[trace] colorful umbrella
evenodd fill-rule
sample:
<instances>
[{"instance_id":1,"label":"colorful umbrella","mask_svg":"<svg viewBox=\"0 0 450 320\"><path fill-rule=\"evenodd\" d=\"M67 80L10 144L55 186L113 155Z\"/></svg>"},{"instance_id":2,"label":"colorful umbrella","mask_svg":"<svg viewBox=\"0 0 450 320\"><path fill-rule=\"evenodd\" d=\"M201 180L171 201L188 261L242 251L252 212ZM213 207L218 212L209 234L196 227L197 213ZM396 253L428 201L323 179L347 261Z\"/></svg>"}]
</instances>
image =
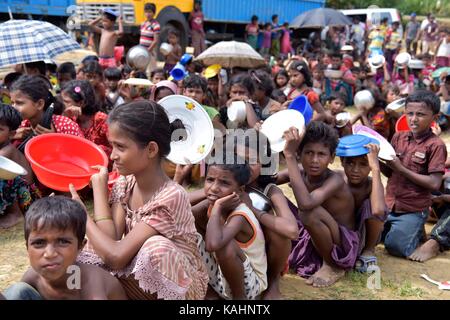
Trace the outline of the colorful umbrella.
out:
<instances>
[{"instance_id":1,"label":"colorful umbrella","mask_svg":"<svg viewBox=\"0 0 450 320\"><path fill-rule=\"evenodd\" d=\"M80 45L76 42L66 33L61 29L45 21L23 20L10 20L0 24L0 67L11 65L51 59L60 54L78 49L81 49Z\"/></svg>"}]
</instances>

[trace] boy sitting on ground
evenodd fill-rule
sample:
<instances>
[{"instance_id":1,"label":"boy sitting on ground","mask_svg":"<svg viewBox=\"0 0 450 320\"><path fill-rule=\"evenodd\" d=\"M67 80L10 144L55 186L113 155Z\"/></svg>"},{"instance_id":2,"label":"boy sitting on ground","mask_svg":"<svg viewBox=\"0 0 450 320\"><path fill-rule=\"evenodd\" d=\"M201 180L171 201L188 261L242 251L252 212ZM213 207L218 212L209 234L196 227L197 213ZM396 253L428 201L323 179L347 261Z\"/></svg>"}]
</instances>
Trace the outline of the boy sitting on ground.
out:
<instances>
[{"instance_id":1,"label":"boy sitting on ground","mask_svg":"<svg viewBox=\"0 0 450 320\"><path fill-rule=\"evenodd\" d=\"M294 242L289 261L290 266L302 277L309 277L306 283L317 287L330 286L345 274L345 270L353 268L358 254L359 244L359 236L355 230L354 200L350 189L340 174L329 169L328 165L333 162L338 141L337 133L332 127L322 122L313 121L308 126L304 135L299 133L298 129L293 127L285 132L286 145L283 151L286 159L291 186L299 208L298 212L299 238ZM299 151L303 170L299 169L296 155Z\"/></svg>"},{"instance_id":2,"label":"boy sitting on ground","mask_svg":"<svg viewBox=\"0 0 450 320\"><path fill-rule=\"evenodd\" d=\"M194 214L198 231L205 237L200 246L201 255L207 267L210 279L209 284L220 297L226 299L254 299L262 293L267 287L267 260L264 235L259 222L252 211L241 201L240 195L244 192L244 188L250 177L250 166L243 161L238 163L236 155L232 164L227 164L225 154L222 164L211 164L208 169L204 188L207 199L193 207Z\"/></svg>"},{"instance_id":3,"label":"boy sitting on ground","mask_svg":"<svg viewBox=\"0 0 450 320\"><path fill-rule=\"evenodd\" d=\"M386 202L390 212L386 221L383 236L385 247L391 255L410 258L414 259L414 253L424 235L424 225L427 220L432 202L431 191L439 190L445 169L445 162L447 158L446 146L442 140L434 134L430 128L432 122L436 120L440 109L440 100L432 91L418 90L406 98L405 114L411 131L403 131L395 133L391 141L397 155L393 160L381 165L382 172L388 179L386 190Z\"/></svg>"},{"instance_id":4,"label":"boy sitting on ground","mask_svg":"<svg viewBox=\"0 0 450 320\"><path fill-rule=\"evenodd\" d=\"M128 299L119 281L107 272L96 266L75 263L77 256L83 247L86 228L87 214L82 205L74 200L60 196L41 198L32 204L25 217L25 235L26 245L31 266L22 277L21 282L12 285L3 293L7 300L33 300L70 299L74 300L113 299Z\"/></svg>"},{"instance_id":5,"label":"boy sitting on ground","mask_svg":"<svg viewBox=\"0 0 450 320\"><path fill-rule=\"evenodd\" d=\"M359 255L356 261L355 269L360 272L367 272L370 265L377 265L377 259L375 255L375 246L379 243L387 215L387 210L385 205L384 188L381 180L380 169L378 158L379 146L372 143L366 146L369 152L363 155L351 157L341 156L341 160L345 175L344 178L349 186L354 197L355 205L356 226L360 237L360 246ZM372 173L371 177L368 176Z\"/></svg>"}]
</instances>

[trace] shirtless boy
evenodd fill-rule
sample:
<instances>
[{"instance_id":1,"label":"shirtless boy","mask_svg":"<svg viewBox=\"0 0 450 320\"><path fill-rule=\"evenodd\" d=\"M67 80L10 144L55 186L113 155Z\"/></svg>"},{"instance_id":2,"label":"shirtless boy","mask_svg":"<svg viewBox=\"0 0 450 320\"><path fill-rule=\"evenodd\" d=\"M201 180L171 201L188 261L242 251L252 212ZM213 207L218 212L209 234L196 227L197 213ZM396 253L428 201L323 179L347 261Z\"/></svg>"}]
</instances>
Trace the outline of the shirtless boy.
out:
<instances>
[{"instance_id":1,"label":"shirtless boy","mask_svg":"<svg viewBox=\"0 0 450 320\"><path fill-rule=\"evenodd\" d=\"M96 266L80 264L76 263L76 259L84 244L87 215L85 209L76 201L60 196L38 199L28 210L25 219L25 236L27 249L31 267L26 271L20 282L12 285L3 293L7 300L50 300L54 299L77 300L104 300L108 299L115 300L128 299L119 281L107 272ZM80 275L79 281L75 278Z\"/></svg>"},{"instance_id":2,"label":"shirtless boy","mask_svg":"<svg viewBox=\"0 0 450 320\"><path fill-rule=\"evenodd\" d=\"M340 174L328 169L328 165L333 162L338 141L336 130L322 122L313 121L307 127L305 134L300 134L297 128L291 128L285 132L286 145L283 151L286 159L290 181L298 206L299 239L293 242L293 249L289 258L289 264L299 275L309 278L306 283L317 287L330 286L345 274L345 270L353 268L358 253L359 237L355 230L354 200L350 189ZM300 154L300 158L303 170L299 169L296 156L298 150Z\"/></svg>"},{"instance_id":3,"label":"shirtless boy","mask_svg":"<svg viewBox=\"0 0 450 320\"><path fill-rule=\"evenodd\" d=\"M122 17L116 14L117 13L110 9L104 9L101 16L90 22L89 25L92 31L96 33L101 34L100 40L99 51L99 62L101 66L105 69L109 67L113 68L118 66L114 56L114 49L118 39L123 35ZM117 19L119 27L117 31L114 30L114 24ZM101 20L103 28L98 27L97 25Z\"/></svg>"}]
</instances>

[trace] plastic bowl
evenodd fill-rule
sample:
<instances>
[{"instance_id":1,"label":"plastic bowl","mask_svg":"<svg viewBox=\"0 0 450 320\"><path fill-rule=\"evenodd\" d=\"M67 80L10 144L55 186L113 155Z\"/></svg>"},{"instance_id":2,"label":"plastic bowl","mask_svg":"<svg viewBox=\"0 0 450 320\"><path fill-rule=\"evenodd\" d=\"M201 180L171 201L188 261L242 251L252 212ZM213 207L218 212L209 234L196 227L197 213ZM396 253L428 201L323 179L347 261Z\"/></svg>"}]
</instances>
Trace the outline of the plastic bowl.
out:
<instances>
[{"instance_id":1,"label":"plastic bowl","mask_svg":"<svg viewBox=\"0 0 450 320\"><path fill-rule=\"evenodd\" d=\"M311 120L313 116L313 110L311 106L308 101L307 97L303 95L301 95L294 99L290 105L289 105L288 109L291 109L299 111L303 116L305 121L305 125L307 125Z\"/></svg>"},{"instance_id":2,"label":"plastic bowl","mask_svg":"<svg viewBox=\"0 0 450 320\"><path fill-rule=\"evenodd\" d=\"M15 178L19 175L27 175L27 171L22 166L6 157L2 156L0 156L0 179L5 180L11 180Z\"/></svg>"},{"instance_id":3,"label":"plastic bowl","mask_svg":"<svg viewBox=\"0 0 450 320\"><path fill-rule=\"evenodd\" d=\"M369 153L369 149L364 146L370 143L380 144L377 140L366 136L357 134L352 135L348 135L341 138L337 147L336 151L336 155L340 157L352 157L357 156L364 155Z\"/></svg>"},{"instance_id":4,"label":"plastic bowl","mask_svg":"<svg viewBox=\"0 0 450 320\"><path fill-rule=\"evenodd\" d=\"M246 106L245 102L241 101L233 101L229 107L228 106L227 113L228 119L233 122L239 122L237 123L243 122L246 118Z\"/></svg>"},{"instance_id":5,"label":"plastic bowl","mask_svg":"<svg viewBox=\"0 0 450 320\"><path fill-rule=\"evenodd\" d=\"M338 79L342 78L343 74L344 73L340 70L326 69L324 71L324 76L327 78Z\"/></svg>"},{"instance_id":6,"label":"plastic bowl","mask_svg":"<svg viewBox=\"0 0 450 320\"><path fill-rule=\"evenodd\" d=\"M38 136L33 138L26 144L25 151L25 155L38 179L44 185L52 189L65 192L69 192L69 184L72 183L77 191L89 185L90 177L98 171L90 167L98 165L108 167L108 159L103 150L91 141L76 136L56 133L51 133Z\"/></svg>"}]
</instances>

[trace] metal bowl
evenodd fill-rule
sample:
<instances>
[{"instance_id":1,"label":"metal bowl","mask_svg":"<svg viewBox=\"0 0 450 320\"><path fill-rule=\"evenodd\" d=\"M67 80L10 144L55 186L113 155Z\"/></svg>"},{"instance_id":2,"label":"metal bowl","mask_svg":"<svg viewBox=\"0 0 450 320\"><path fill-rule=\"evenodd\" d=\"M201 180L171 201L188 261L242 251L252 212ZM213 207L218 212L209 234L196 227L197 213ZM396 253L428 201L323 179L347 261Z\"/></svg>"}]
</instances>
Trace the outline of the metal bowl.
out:
<instances>
[{"instance_id":1,"label":"metal bowl","mask_svg":"<svg viewBox=\"0 0 450 320\"><path fill-rule=\"evenodd\" d=\"M171 44L165 42L160 45L160 52L164 55L168 55L171 51L172 53L173 47Z\"/></svg>"},{"instance_id":2,"label":"metal bowl","mask_svg":"<svg viewBox=\"0 0 450 320\"><path fill-rule=\"evenodd\" d=\"M343 74L344 73L340 70L329 69L325 69L324 72L324 76L327 78L335 79L339 79L342 78Z\"/></svg>"},{"instance_id":3,"label":"metal bowl","mask_svg":"<svg viewBox=\"0 0 450 320\"><path fill-rule=\"evenodd\" d=\"M354 98L354 105L359 109L370 109L374 106L375 102L375 100L372 94L369 90L363 90L358 92L357 92Z\"/></svg>"},{"instance_id":4,"label":"metal bowl","mask_svg":"<svg viewBox=\"0 0 450 320\"><path fill-rule=\"evenodd\" d=\"M128 65L129 65L134 69L145 71L151 60L151 56L146 48L140 45L138 45L129 49L126 58Z\"/></svg>"},{"instance_id":5,"label":"metal bowl","mask_svg":"<svg viewBox=\"0 0 450 320\"><path fill-rule=\"evenodd\" d=\"M402 99L398 99L392 102L386 106L386 110L390 110L388 111L396 114L400 116L404 111L405 109L405 104L406 98L400 98Z\"/></svg>"},{"instance_id":6,"label":"metal bowl","mask_svg":"<svg viewBox=\"0 0 450 320\"><path fill-rule=\"evenodd\" d=\"M272 208L272 205L270 199L265 195L261 192L255 189L251 189L248 193L250 198L252 202L253 207L261 211L269 212Z\"/></svg>"}]
</instances>

